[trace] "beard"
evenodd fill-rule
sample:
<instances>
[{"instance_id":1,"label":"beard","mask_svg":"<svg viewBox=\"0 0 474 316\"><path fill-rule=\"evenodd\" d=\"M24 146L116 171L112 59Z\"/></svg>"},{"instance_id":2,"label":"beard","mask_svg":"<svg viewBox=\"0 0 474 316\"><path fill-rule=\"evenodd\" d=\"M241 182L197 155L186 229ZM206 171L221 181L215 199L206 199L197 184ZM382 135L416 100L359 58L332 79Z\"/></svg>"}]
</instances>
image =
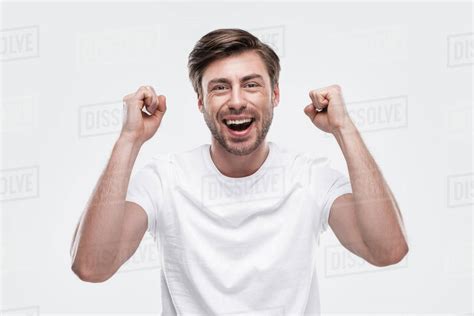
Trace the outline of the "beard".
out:
<instances>
[{"instance_id":1,"label":"beard","mask_svg":"<svg viewBox=\"0 0 474 316\"><path fill-rule=\"evenodd\" d=\"M256 129L257 138L248 144L249 140L247 139L239 141L232 141L226 138L224 131L220 130L217 125L220 124L215 121L204 108L203 115L204 115L204 119L214 139L228 152L235 155L242 156L250 154L258 148L265 139L271 125L273 117L273 106L270 106L270 110L264 112L261 117L256 113L245 111L236 112L235 110L228 114L238 115L243 114L248 114L255 118L255 121L251 124L256 124L252 128ZM223 120L219 120L220 123ZM249 136L253 138L253 135Z\"/></svg>"}]
</instances>

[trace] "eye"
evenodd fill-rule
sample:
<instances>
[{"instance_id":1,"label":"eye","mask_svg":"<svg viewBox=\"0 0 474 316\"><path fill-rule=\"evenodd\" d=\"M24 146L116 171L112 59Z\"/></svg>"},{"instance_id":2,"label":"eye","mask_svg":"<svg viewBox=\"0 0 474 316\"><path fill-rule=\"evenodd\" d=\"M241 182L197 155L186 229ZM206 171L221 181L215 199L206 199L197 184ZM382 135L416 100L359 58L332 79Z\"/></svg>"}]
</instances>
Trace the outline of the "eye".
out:
<instances>
[{"instance_id":1,"label":"eye","mask_svg":"<svg viewBox=\"0 0 474 316\"><path fill-rule=\"evenodd\" d=\"M224 90L226 88L225 85L218 85L214 86L211 90L213 91L214 90Z\"/></svg>"},{"instance_id":2,"label":"eye","mask_svg":"<svg viewBox=\"0 0 474 316\"><path fill-rule=\"evenodd\" d=\"M259 86L259 84L255 82L250 82L245 85L246 86L250 88L255 88Z\"/></svg>"}]
</instances>

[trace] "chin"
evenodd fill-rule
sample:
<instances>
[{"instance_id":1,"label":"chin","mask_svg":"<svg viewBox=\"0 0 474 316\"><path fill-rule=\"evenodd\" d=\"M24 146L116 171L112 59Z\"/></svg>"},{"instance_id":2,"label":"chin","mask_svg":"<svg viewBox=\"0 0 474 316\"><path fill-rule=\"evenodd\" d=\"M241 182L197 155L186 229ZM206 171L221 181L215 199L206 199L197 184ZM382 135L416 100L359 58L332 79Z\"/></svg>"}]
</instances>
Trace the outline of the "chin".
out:
<instances>
[{"instance_id":1,"label":"chin","mask_svg":"<svg viewBox=\"0 0 474 316\"><path fill-rule=\"evenodd\" d=\"M233 141L225 139L225 144L223 144L224 149L228 152L235 155L242 156L248 155L254 152L259 146L261 142L256 141L258 140L250 139L238 142Z\"/></svg>"}]
</instances>

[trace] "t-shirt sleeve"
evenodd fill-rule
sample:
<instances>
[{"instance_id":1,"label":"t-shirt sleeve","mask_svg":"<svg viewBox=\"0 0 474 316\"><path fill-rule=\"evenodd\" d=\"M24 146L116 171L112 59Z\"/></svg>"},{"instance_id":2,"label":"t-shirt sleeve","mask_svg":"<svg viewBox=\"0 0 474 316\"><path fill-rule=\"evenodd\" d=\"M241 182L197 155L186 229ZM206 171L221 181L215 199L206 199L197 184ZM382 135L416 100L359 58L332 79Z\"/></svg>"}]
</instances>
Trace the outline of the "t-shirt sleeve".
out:
<instances>
[{"instance_id":1,"label":"t-shirt sleeve","mask_svg":"<svg viewBox=\"0 0 474 316\"><path fill-rule=\"evenodd\" d=\"M164 194L162 176L159 171L157 160L153 158L153 160L140 169L134 174L131 177L128 188L126 198L127 201L133 202L141 206L146 212L148 219L148 225L147 230L154 238L156 234L157 225L156 225L158 213L162 208L162 204Z\"/></svg>"},{"instance_id":2,"label":"t-shirt sleeve","mask_svg":"<svg viewBox=\"0 0 474 316\"><path fill-rule=\"evenodd\" d=\"M335 199L340 196L347 193L352 193L352 189L350 179L344 174L330 166L330 161L326 158L311 160L310 169L311 190L314 192L320 212L320 217L319 226L314 228L319 229L320 233L326 231L330 223L328 223L331 207Z\"/></svg>"}]
</instances>

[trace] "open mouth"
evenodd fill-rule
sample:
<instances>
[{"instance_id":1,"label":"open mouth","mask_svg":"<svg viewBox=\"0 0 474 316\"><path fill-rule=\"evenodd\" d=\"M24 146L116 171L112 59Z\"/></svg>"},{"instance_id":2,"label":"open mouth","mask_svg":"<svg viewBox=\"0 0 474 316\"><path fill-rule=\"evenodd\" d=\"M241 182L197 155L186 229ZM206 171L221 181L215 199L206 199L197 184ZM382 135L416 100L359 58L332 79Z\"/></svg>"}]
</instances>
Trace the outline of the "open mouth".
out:
<instances>
[{"instance_id":1,"label":"open mouth","mask_svg":"<svg viewBox=\"0 0 474 316\"><path fill-rule=\"evenodd\" d=\"M224 119L223 122L229 129L233 131L240 132L247 130L252 124L254 122L254 118L246 118L248 119L228 120Z\"/></svg>"}]
</instances>

